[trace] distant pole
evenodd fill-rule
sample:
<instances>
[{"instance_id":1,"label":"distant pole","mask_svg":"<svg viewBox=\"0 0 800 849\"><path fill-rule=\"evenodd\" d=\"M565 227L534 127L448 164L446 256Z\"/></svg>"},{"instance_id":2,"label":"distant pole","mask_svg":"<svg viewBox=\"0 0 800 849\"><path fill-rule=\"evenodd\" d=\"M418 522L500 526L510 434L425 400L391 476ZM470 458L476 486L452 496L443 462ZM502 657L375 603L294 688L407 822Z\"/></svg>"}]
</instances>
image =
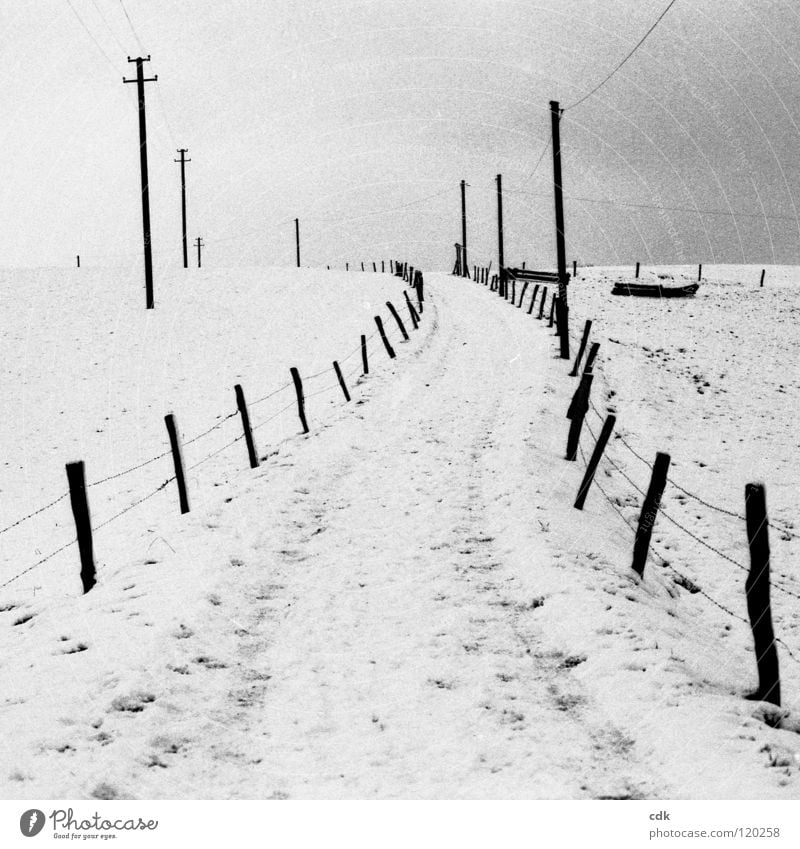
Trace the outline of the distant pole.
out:
<instances>
[{"instance_id":1,"label":"distant pole","mask_svg":"<svg viewBox=\"0 0 800 849\"><path fill-rule=\"evenodd\" d=\"M296 264L299 269L300 266L300 242L299 223L299 219L295 218L296 242Z\"/></svg>"},{"instance_id":2,"label":"distant pole","mask_svg":"<svg viewBox=\"0 0 800 849\"><path fill-rule=\"evenodd\" d=\"M466 208L465 191L466 183L462 179L460 184L461 190L462 229L462 274L465 278L469 276L467 257L467 242L466 219Z\"/></svg>"},{"instance_id":3,"label":"distant pole","mask_svg":"<svg viewBox=\"0 0 800 849\"><path fill-rule=\"evenodd\" d=\"M504 269L504 244L503 221L502 198L502 177L499 173L496 177L497 193L498 238L498 253L500 282L501 294L504 294L506 283Z\"/></svg>"},{"instance_id":4,"label":"distant pole","mask_svg":"<svg viewBox=\"0 0 800 849\"><path fill-rule=\"evenodd\" d=\"M700 282L702 278L702 262L698 267L698 282Z\"/></svg>"},{"instance_id":5,"label":"distant pole","mask_svg":"<svg viewBox=\"0 0 800 849\"><path fill-rule=\"evenodd\" d=\"M145 95L144 82L157 81L158 77L144 78L143 71L143 62L150 62L150 55L146 57L128 58L129 63L136 63L137 75L135 80L122 79L124 83L137 83L139 124L141 184L145 271L146 309L154 309L154 302L151 239L148 166L147 158Z\"/></svg>"},{"instance_id":6,"label":"distant pole","mask_svg":"<svg viewBox=\"0 0 800 849\"><path fill-rule=\"evenodd\" d=\"M640 264L637 260L635 270L635 279L639 279Z\"/></svg>"},{"instance_id":7,"label":"distant pole","mask_svg":"<svg viewBox=\"0 0 800 849\"><path fill-rule=\"evenodd\" d=\"M562 359L569 359L568 305L567 290L568 274L566 270L566 261L562 185L560 138L560 111L558 101L550 101L553 155L553 173L556 228L559 314L560 355Z\"/></svg>"},{"instance_id":8,"label":"distant pole","mask_svg":"<svg viewBox=\"0 0 800 849\"><path fill-rule=\"evenodd\" d=\"M197 249L197 267L200 268L201 266L201 249L204 245L202 241L202 237L197 237L196 241Z\"/></svg>"},{"instance_id":9,"label":"distant pole","mask_svg":"<svg viewBox=\"0 0 800 849\"><path fill-rule=\"evenodd\" d=\"M184 156L189 149L177 149L180 156L180 160L174 160L174 162L179 162L181 166L181 198L182 220L182 234L183 260L184 268L188 268L187 222L186 211L186 193L185 170L185 163L192 161Z\"/></svg>"},{"instance_id":10,"label":"distant pole","mask_svg":"<svg viewBox=\"0 0 800 849\"><path fill-rule=\"evenodd\" d=\"M76 256L77 262L77 267L80 268L80 255L78 255Z\"/></svg>"},{"instance_id":11,"label":"distant pole","mask_svg":"<svg viewBox=\"0 0 800 849\"><path fill-rule=\"evenodd\" d=\"M762 269L760 281L760 285L762 288L764 284L765 274L765 269Z\"/></svg>"},{"instance_id":12,"label":"distant pole","mask_svg":"<svg viewBox=\"0 0 800 849\"><path fill-rule=\"evenodd\" d=\"M576 272L576 268L577 264L576 260L573 260L573 279L577 276Z\"/></svg>"}]
</instances>

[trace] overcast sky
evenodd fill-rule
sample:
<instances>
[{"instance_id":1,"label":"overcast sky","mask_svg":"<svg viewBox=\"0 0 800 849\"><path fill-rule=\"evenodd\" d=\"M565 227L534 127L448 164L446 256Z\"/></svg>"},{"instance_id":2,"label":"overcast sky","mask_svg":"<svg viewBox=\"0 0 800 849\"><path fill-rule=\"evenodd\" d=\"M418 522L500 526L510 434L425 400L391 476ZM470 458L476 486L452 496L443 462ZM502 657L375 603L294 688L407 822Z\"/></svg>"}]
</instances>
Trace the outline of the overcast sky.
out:
<instances>
[{"instance_id":1,"label":"overcast sky","mask_svg":"<svg viewBox=\"0 0 800 849\"><path fill-rule=\"evenodd\" d=\"M496 264L495 174L503 173L507 261L552 268L555 260L550 150L531 176L550 135L548 100L571 106L611 72L659 16L668 0L365 0L359 3L330 0L180 0L32 0L0 6L3 71L0 86L0 265L71 265L79 252L85 265L142 263L136 86L121 83L136 72L125 58L151 54L145 71L159 80L146 86L154 254L157 264L180 262L180 187L176 148L188 147L189 237L204 236L206 264L293 264L294 216L301 220L303 265L325 265L402 256L421 268L448 268L460 233L460 179L468 181L468 235L474 261ZM631 60L590 98L565 113L561 121L568 258L592 263L703 262L800 263L800 10L794 0L678 0Z\"/></svg>"}]
</instances>

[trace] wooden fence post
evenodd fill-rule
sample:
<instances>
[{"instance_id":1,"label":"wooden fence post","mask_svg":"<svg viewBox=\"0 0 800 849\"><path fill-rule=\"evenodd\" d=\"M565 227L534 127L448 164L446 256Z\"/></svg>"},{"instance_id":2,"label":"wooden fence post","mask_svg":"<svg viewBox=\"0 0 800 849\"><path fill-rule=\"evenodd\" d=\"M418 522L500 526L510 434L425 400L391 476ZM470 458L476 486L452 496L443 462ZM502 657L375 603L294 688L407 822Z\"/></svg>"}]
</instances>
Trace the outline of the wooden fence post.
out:
<instances>
[{"instance_id":1,"label":"wooden fence post","mask_svg":"<svg viewBox=\"0 0 800 849\"><path fill-rule=\"evenodd\" d=\"M544 286L543 289L538 318L540 321L543 317L544 309L548 290L547 286Z\"/></svg>"},{"instance_id":2,"label":"wooden fence post","mask_svg":"<svg viewBox=\"0 0 800 849\"><path fill-rule=\"evenodd\" d=\"M512 278L511 283L511 291L510 302L513 307L515 302L516 292L516 280Z\"/></svg>"},{"instance_id":3,"label":"wooden fence post","mask_svg":"<svg viewBox=\"0 0 800 849\"><path fill-rule=\"evenodd\" d=\"M527 312L528 316L532 314L536 302L537 294L540 287L539 283L535 284L531 300L530 305Z\"/></svg>"},{"instance_id":4,"label":"wooden fence post","mask_svg":"<svg viewBox=\"0 0 800 849\"><path fill-rule=\"evenodd\" d=\"M592 320L586 320L582 337L575 363L570 373L570 376L577 376L581 360L583 356L588 340L592 324Z\"/></svg>"},{"instance_id":5,"label":"wooden fence post","mask_svg":"<svg viewBox=\"0 0 800 849\"><path fill-rule=\"evenodd\" d=\"M80 574L84 594L88 593L96 584L96 574L93 551L93 540L90 515L86 491L85 470L83 461L65 464L69 487L71 505L75 523L81 564L81 570Z\"/></svg>"},{"instance_id":6,"label":"wooden fence post","mask_svg":"<svg viewBox=\"0 0 800 849\"><path fill-rule=\"evenodd\" d=\"M640 264L637 260L636 265L635 274L635 278L637 279L639 278Z\"/></svg>"},{"instance_id":7,"label":"wooden fence post","mask_svg":"<svg viewBox=\"0 0 800 849\"><path fill-rule=\"evenodd\" d=\"M700 282L702 278L702 263L700 263L698 267L698 282Z\"/></svg>"},{"instance_id":8,"label":"wooden fence post","mask_svg":"<svg viewBox=\"0 0 800 849\"><path fill-rule=\"evenodd\" d=\"M184 472L181 447L174 415L170 413L165 416L165 422L168 433L172 454L177 487L178 487L180 508L181 514L189 513L189 504Z\"/></svg>"},{"instance_id":9,"label":"wooden fence post","mask_svg":"<svg viewBox=\"0 0 800 849\"><path fill-rule=\"evenodd\" d=\"M375 316L375 321L387 352L390 358L395 358L396 355L386 335L380 316Z\"/></svg>"},{"instance_id":10,"label":"wooden fence post","mask_svg":"<svg viewBox=\"0 0 800 849\"><path fill-rule=\"evenodd\" d=\"M365 335L361 335L361 346L362 360L363 374L365 375L369 374L368 360L367 349L367 341Z\"/></svg>"},{"instance_id":11,"label":"wooden fence post","mask_svg":"<svg viewBox=\"0 0 800 849\"><path fill-rule=\"evenodd\" d=\"M304 433L308 433L309 431L305 413L305 403L301 377L297 368L293 367L290 370L296 391L299 417L302 425Z\"/></svg>"},{"instance_id":12,"label":"wooden fence post","mask_svg":"<svg viewBox=\"0 0 800 849\"><path fill-rule=\"evenodd\" d=\"M560 347L560 358L568 360L570 355L569 344L569 327L568 316L569 310L567 302L559 298L557 306L557 320L559 329Z\"/></svg>"},{"instance_id":13,"label":"wooden fence post","mask_svg":"<svg viewBox=\"0 0 800 849\"><path fill-rule=\"evenodd\" d=\"M764 283L765 273L765 269L762 269L760 281L760 286L763 287Z\"/></svg>"},{"instance_id":14,"label":"wooden fence post","mask_svg":"<svg viewBox=\"0 0 800 849\"><path fill-rule=\"evenodd\" d=\"M407 290L404 290L403 292L409 312L411 318L412 324L414 329L418 329L419 320L417 314L409 297Z\"/></svg>"},{"instance_id":15,"label":"wooden fence post","mask_svg":"<svg viewBox=\"0 0 800 849\"><path fill-rule=\"evenodd\" d=\"M671 457L666 453L657 452L649 487L643 503L638 523L634 545L632 568L642 578L646 561L653 527L656 519L665 485Z\"/></svg>"},{"instance_id":16,"label":"wooden fence post","mask_svg":"<svg viewBox=\"0 0 800 849\"><path fill-rule=\"evenodd\" d=\"M249 416L243 391L241 385L237 384L235 388L236 399L242 422L244 436L247 447L250 465L251 468L257 468L259 464L250 425Z\"/></svg>"},{"instance_id":17,"label":"wooden fence post","mask_svg":"<svg viewBox=\"0 0 800 849\"><path fill-rule=\"evenodd\" d=\"M77 268L80 268L80 255L76 255L77 263Z\"/></svg>"},{"instance_id":18,"label":"wooden fence post","mask_svg":"<svg viewBox=\"0 0 800 849\"><path fill-rule=\"evenodd\" d=\"M385 273L385 260L381 260L381 273Z\"/></svg>"},{"instance_id":19,"label":"wooden fence post","mask_svg":"<svg viewBox=\"0 0 800 849\"><path fill-rule=\"evenodd\" d=\"M583 374L571 408L571 418L568 436L566 459L570 461L576 461L579 440L584 418L589 406L589 398L592 381L594 376L590 374Z\"/></svg>"},{"instance_id":20,"label":"wooden fence post","mask_svg":"<svg viewBox=\"0 0 800 849\"><path fill-rule=\"evenodd\" d=\"M405 327L400 317L395 308L391 302L387 301L386 305L392 315L396 321L403 337L405 341L409 341L409 337Z\"/></svg>"},{"instance_id":21,"label":"wooden fence post","mask_svg":"<svg viewBox=\"0 0 800 849\"><path fill-rule=\"evenodd\" d=\"M751 563L745 586L749 619L753 635L759 680L758 689L746 698L765 701L781 706L779 666L771 615L770 590L770 551L768 537L768 521L764 485L751 483L745 486L746 521Z\"/></svg>"},{"instance_id":22,"label":"wooden fence post","mask_svg":"<svg viewBox=\"0 0 800 849\"><path fill-rule=\"evenodd\" d=\"M554 324L554 315L556 307L556 303L558 299L558 295L554 294L551 301L551 307L549 317L549 322L548 327L552 328Z\"/></svg>"},{"instance_id":23,"label":"wooden fence post","mask_svg":"<svg viewBox=\"0 0 800 849\"><path fill-rule=\"evenodd\" d=\"M419 312L420 316L423 312L424 290L423 292L424 282L421 273L415 282L416 295L418 302Z\"/></svg>"},{"instance_id":24,"label":"wooden fence post","mask_svg":"<svg viewBox=\"0 0 800 849\"><path fill-rule=\"evenodd\" d=\"M616 421L615 415L609 414L604 421L603 426L596 443L578 492L574 507L582 511L590 487L600 460L607 444Z\"/></svg>"},{"instance_id":25,"label":"wooden fence post","mask_svg":"<svg viewBox=\"0 0 800 849\"><path fill-rule=\"evenodd\" d=\"M525 281L522 288L519 302L516 306L521 309L525 294L529 284L529 282Z\"/></svg>"},{"instance_id":26,"label":"wooden fence post","mask_svg":"<svg viewBox=\"0 0 800 849\"><path fill-rule=\"evenodd\" d=\"M591 345L584 369L584 373L591 373L601 344L596 342Z\"/></svg>"},{"instance_id":27,"label":"wooden fence post","mask_svg":"<svg viewBox=\"0 0 800 849\"><path fill-rule=\"evenodd\" d=\"M346 385L343 374L342 373L338 361L333 361L333 367L346 400L348 403L351 399L351 398Z\"/></svg>"},{"instance_id":28,"label":"wooden fence post","mask_svg":"<svg viewBox=\"0 0 800 849\"><path fill-rule=\"evenodd\" d=\"M577 264L576 260L573 260L573 279L577 278L576 277L576 268Z\"/></svg>"},{"instance_id":29,"label":"wooden fence post","mask_svg":"<svg viewBox=\"0 0 800 849\"><path fill-rule=\"evenodd\" d=\"M377 272L376 264L373 260L372 264L373 266L373 271L374 273Z\"/></svg>"}]
</instances>

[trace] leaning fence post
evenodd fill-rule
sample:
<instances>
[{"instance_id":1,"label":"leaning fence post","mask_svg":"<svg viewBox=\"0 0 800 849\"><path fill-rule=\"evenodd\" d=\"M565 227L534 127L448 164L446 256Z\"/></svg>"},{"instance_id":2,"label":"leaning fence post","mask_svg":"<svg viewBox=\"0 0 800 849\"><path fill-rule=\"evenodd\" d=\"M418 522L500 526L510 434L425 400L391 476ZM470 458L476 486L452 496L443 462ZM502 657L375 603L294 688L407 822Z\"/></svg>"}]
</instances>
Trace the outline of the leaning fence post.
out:
<instances>
[{"instance_id":1,"label":"leaning fence post","mask_svg":"<svg viewBox=\"0 0 800 849\"><path fill-rule=\"evenodd\" d=\"M386 335L380 316L375 316L375 321L388 354L390 358L395 358L396 355Z\"/></svg>"},{"instance_id":2,"label":"leaning fence post","mask_svg":"<svg viewBox=\"0 0 800 849\"><path fill-rule=\"evenodd\" d=\"M525 281L523 285L519 302L517 305L518 308L521 308L527 288L528 288L529 282Z\"/></svg>"},{"instance_id":3,"label":"leaning fence post","mask_svg":"<svg viewBox=\"0 0 800 849\"><path fill-rule=\"evenodd\" d=\"M189 513L189 504L184 472L181 448L174 415L170 413L165 416L165 422L168 434L172 453L176 482L178 488L180 508L181 514Z\"/></svg>"},{"instance_id":4,"label":"leaning fence post","mask_svg":"<svg viewBox=\"0 0 800 849\"><path fill-rule=\"evenodd\" d=\"M250 465L251 469L259 466L259 461L256 452L249 419L249 414L247 408L243 391L241 385L237 384L235 388L236 399L242 422L244 436L247 447Z\"/></svg>"},{"instance_id":5,"label":"leaning fence post","mask_svg":"<svg viewBox=\"0 0 800 849\"><path fill-rule=\"evenodd\" d=\"M367 349L367 341L365 335L361 335L361 344L362 362L363 374L365 375L369 374L368 360Z\"/></svg>"},{"instance_id":6,"label":"leaning fence post","mask_svg":"<svg viewBox=\"0 0 800 849\"><path fill-rule=\"evenodd\" d=\"M403 291L411 319L412 323L414 329L418 329L418 318L417 314L409 297L407 290Z\"/></svg>"},{"instance_id":7,"label":"leaning fence post","mask_svg":"<svg viewBox=\"0 0 800 849\"><path fill-rule=\"evenodd\" d=\"M377 272L376 264L373 260L372 264L373 266L373 271L374 273Z\"/></svg>"},{"instance_id":8,"label":"leaning fence post","mask_svg":"<svg viewBox=\"0 0 800 849\"><path fill-rule=\"evenodd\" d=\"M424 292L423 290L424 284L421 272L414 284L416 291L420 316L423 312Z\"/></svg>"},{"instance_id":9,"label":"leaning fence post","mask_svg":"<svg viewBox=\"0 0 800 849\"><path fill-rule=\"evenodd\" d=\"M576 359L573 368L570 373L570 376L577 376L581 360L583 356L588 340L592 324L592 320L586 320L584 328L583 334Z\"/></svg>"},{"instance_id":10,"label":"leaning fence post","mask_svg":"<svg viewBox=\"0 0 800 849\"><path fill-rule=\"evenodd\" d=\"M333 360L333 367L346 400L348 403L351 399L345 381L338 362Z\"/></svg>"},{"instance_id":11,"label":"leaning fence post","mask_svg":"<svg viewBox=\"0 0 800 849\"><path fill-rule=\"evenodd\" d=\"M583 373L591 373L593 370L594 363L598 353L600 345L598 342L593 342L591 346L587 358Z\"/></svg>"},{"instance_id":12,"label":"leaning fence post","mask_svg":"<svg viewBox=\"0 0 800 849\"><path fill-rule=\"evenodd\" d=\"M391 302L387 301L386 305L392 315L396 321L403 337L405 341L409 341L409 337L405 327L400 317L395 308Z\"/></svg>"},{"instance_id":13,"label":"leaning fence post","mask_svg":"<svg viewBox=\"0 0 800 849\"><path fill-rule=\"evenodd\" d=\"M747 532L751 563L745 586L748 612L754 641L759 680L758 689L746 698L765 701L781 706L779 666L771 615L770 592L770 551L768 537L768 523L764 485L751 483L745 486L746 520Z\"/></svg>"},{"instance_id":14,"label":"leaning fence post","mask_svg":"<svg viewBox=\"0 0 800 849\"><path fill-rule=\"evenodd\" d=\"M640 264L637 260L636 264L635 273L635 278L637 279L639 278Z\"/></svg>"},{"instance_id":15,"label":"leaning fence post","mask_svg":"<svg viewBox=\"0 0 800 849\"><path fill-rule=\"evenodd\" d=\"M665 487L670 461L670 455L658 452L653 466L650 484L641 509L634 545L632 568L642 578L646 563L652 531L658 512L662 495Z\"/></svg>"},{"instance_id":16,"label":"leaning fence post","mask_svg":"<svg viewBox=\"0 0 800 849\"><path fill-rule=\"evenodd\" d=\"M574 507L582 511L590 487L600 460L607 444L616 421L615 415L609 414L604 421L602 429L599 435L578 492Z\"/></svg>"},{"instance_id":17,"label":"leaning fence post","mask_svg":"<svg viewBox=\"0 0 800 849\"><path fill-rule=\"evenodd\" d=\"M539 287L539 283L535 284L531 300L530 305L527 312L528 316L532 314L536 301L538 291L540 286Z\"/></svg>"},{"instance_id":18,"label":"leaning fence post","mask_svg":"<svg viewBox=\"0 0 800 849\"><path fill-rule=\"evenodd\" d=\"M305 413L305 402L301 378L297 368L293 367L290 370L296 391L298 407L298 413L303 429L304 433L308 433L309 431Z\"/></svg>"},{"instance_id":19,"label":"leaning fence post","mask_svg":"<svg viewBox=\"0 0 800 849\"><path fill-rule=\"evenodd\" d=\"M568 436L566 459L571 462L576 460L580 434L584 418L589 406L589 398L592 381L594 376L590 374L584 374L571 406L571 419Z\"/></svg>"},{"instance_id":20,"label":"leaning fence post","mask_svg":"<svg viewBox=\"0 0 800 849\"><path fill-rule=\"evenodd\" d=\"M554 315L556 307L556 303L558 299L558 296L554 294L551 301L551 307L549 317L549 322L548 327L552 328L554 324Z\"/></svg>"},{"instance_id":21,"label":"leaning fence post","mask_svg":"<svg viewBox=\"0 0 800 849\"><path fill-rule=\"evenodd\" d=\"M765 269L762 269L760 281L760 287L763 287L764 283L765 275Z\"/></svg>"},{"instance_id":22,"label":"leaning fence post","mask_svg":"<svg viewBox=\"0 0 800 849\"><path fill-rule=\"evenodd\" d=\"M84 594L88 593L96 584L96 574L93 551L93 541L90 515L86 493L85 470L83 461L65 464L69 487L71 505L75 523L81 566L80 575Z\"/></svg>"},{"instance_id":23,"label":"leaning fence post","mask_svg":"<svg viewBox=\"0 0 800 849\"><path fill-rule=\"evenodd\" d=\"M539 312L538 319L542 319L543 317L544 310L548 289L546 285L543 289Z\"/></svg>"}]
</instances>

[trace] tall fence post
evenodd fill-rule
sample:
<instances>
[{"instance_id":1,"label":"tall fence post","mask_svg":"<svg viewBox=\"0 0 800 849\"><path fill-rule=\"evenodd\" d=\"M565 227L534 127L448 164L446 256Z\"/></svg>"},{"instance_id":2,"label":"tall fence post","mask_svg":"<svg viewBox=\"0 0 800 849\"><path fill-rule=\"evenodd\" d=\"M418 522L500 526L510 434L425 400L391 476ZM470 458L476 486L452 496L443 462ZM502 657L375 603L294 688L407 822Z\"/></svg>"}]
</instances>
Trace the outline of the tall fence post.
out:
<instances>
[{"instance_id":1,"label":"tall fence post","mask_svg":"<svg viewBox=\"0 0 800 849\"><path fill-rule=\"evenodd\" d=\"M375 316L375 321L387 352L390 358L395 358L396 354L387 337L380 316Z\"/></svg>"},{"instance_id":2,"label":"tall fence post","mask_svg":"<svg viewBox=\"0 0 800 849\"><path fill-rule=\"evenodd\" d=\"M345 382L344 377L341 371L338 361L333 361L333 367L346 400L348 403L351 399L351 398Z\"/></svg>"},{"instance_id":3,"label":"tall fence post","mask_svg":"<svg viewBox=\"0 0 800 849\"><path fill-rule=\"evenodd\" d=\"M537 296L539 288L540 288L540 284L535 284L531 300L530 305L527 312L528 315L531 315L535 306Z\"/></svg>"},{"instance_id":4,"label":"tall fence post","mask_svg":"<svg viewBox=\"0 0 800 849\"><path fill-rule=\"evenodd\" d=\"M746 698L765 701L781 706L779 666L771 615L770 590L770 554L765 489L762 484L749 483L745 487L746 521L751 563L745 586L749 619L753 635L759 680L758 689Z\"/></svg>"},{"instance_id":5,"label":"tall fence post","mask_svg":"<svg viewBox=\"0 0 800 849\"><path fill-rule=\"evenodd\" d=\"M641 510L634 543L632 569L642 578L647 558L652 532L656 519L666 482L670 461L670 455L658 451L653 468L650 483Z\"/></svg>"},{"instance_id":6,"label":"tall fence post","mask_svg":"<svg viewBox=\"0 0 800 849\"><path fill-rule=\"evenodd\" d=\"M181 447L174 415L172 413L165 415L165 422L169 438L175 472L176 484L178 489L181 514L188 513L190 509L184 471Z\"/></svg>"},{"instance_id":7,"label":"tall fence post","mask_svg":"<svg viewBox=\"0 0 800 849\"><path fill-rule=\"evenodd\" d=\"M568 290L569 275L566 270L565 231L563 206L560 134L560 118L561 112L558 101L550 101L553 165L553 175L557 253L558 293L559 298L558 313L558 321L560 341L560 358L569 360L569 327Z\"/></svg>"},{"instance_id":8,"label":"tall fence post","mask_svg":"<svg viewBox=\"0 0 800 849\"><path fill-rule=\"evenodd\" d=\"M582 358L586 348L592 324L592 320L587 319L585 324L581 341L573 368L570 373L570 376L577 376Z\"/></svg>"},{"instance_id":9,"label":"tall fence post","mask_svg":"<svg viewBox=\"0 0 800 849\"><path fill-rule=\"evenodd\" d=\"M65 464L69 487L71 505L75 523L81 566L80 575L84 594L88 593L96 584L96 573L93 550L93 540L90 515L86 491L85 474L85 469L83 461Z\"/></svg>"},{"instance_id":10,"label":"tall fence post","mask_svg":"<svg viewBox=\"0 0 800 849\"><path fill-rule=\"evenodd\" d=\"M412 324L414 329L418 329L419 320L417 314L409 297L407 290L404 290L403 292L409 312L411 318Z\"/></svg>"},{"instance_id":11,"label":"tall fence post","mask_svg":"<svg viewBox=\"0 0 800 849\"><path fill-rule=\"evenodd\" d=\"M519 302L517 307L521 309L525 294L527 290L529 283L527 280L523 284Z\"/></svg>"},{"instance_id":12,"label":"tall fence post","mask_svg":"<svg viewBox=\"0 0 800 849\"><path fill-rule=\"evenodd\" d=\"M570 408L570 424L567 444L566 459L571 462L576 460L580 435L584 418L589 406L589 397L593 378L593 374L584 374L582 378Z\"/></svg>"},{"instance_id":13,"label":"tall fence post","mask_svg":"<svg viewBox=\"0 0 800 849\"><path fill-rule=\"evenodd\" d=\"M259 467L259 462L256 451L249 419L249 415L244 395L241 385L237 384L235 390L237 405L241 418L244 436L248 452L250 467L255 468Z\"/></svg>"},{"instance_id":14,"label":"tall fence post","mask_svg":"<svg viewBox=\"0 0 800 849\"><path fill-rule=\"evenodd\" d=\"M361 335L361 344L362 362L363 374L365 375L369 374L368 360L367 349L367 341L365 335Z\"/></svg>"},{"instance_id":15,"label":"tall fence post","mask_svg":"<svg viewBox=\"0 0 800 849\"><path fill-rule=\"evenodd\" d=\"M303 433L309 433L305 412L305 402L301 378L297 368L291 366L290 371L296 391L298 407L298 413L303 429Z\"/></svg>"},{"instance_id":16,"label":"tall fence post","mask_svg":"<svg viewBox=\"0 0 800 849\"><path fill-rule=\"evenodd\" d=\"M423 314L424 290L424 282L421 272L414 283L418 304L419 314Z\"/></svg>"},{"instance_id":17,"label":"tall fence post","mask_svg":"<svg viewBox=\"0 0 800 849\"><path fill-rule=\"evenodd\" d=\"M578 492L574 507L579 510L583 509L587 495L601 458L616 422L616 418L613 414L609 414L604 421L602 429L599 435Z\"/></svg>"}]
</instances>

